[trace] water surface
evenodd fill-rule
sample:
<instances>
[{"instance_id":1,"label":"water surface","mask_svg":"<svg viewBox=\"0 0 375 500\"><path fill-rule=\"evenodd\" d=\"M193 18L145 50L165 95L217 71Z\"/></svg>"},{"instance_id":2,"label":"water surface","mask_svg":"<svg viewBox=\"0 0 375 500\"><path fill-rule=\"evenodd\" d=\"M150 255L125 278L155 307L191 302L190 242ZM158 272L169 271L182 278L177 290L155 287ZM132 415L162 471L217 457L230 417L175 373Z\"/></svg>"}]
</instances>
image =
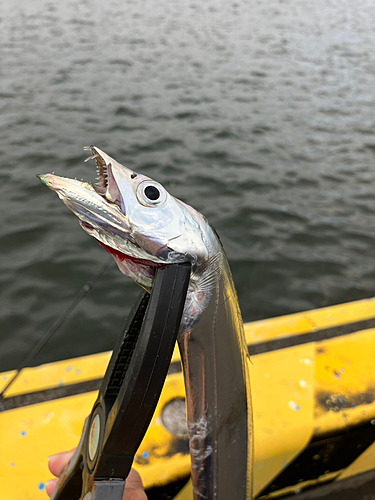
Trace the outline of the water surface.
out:
<instances>
[{"instance_id":1,"label":"water surface","mask_svg":"<svg viewBox=\"0 0 375 500\"><path fill-rule=\"evenodd\" d=\"M92 180L95 176L94 163L84 164L83 146L93 143L124 164L163 183L170 192L205 213L222 238L233 272L245 321L375 296L375 209L374 204L375 162L375 4L368 0L318 0L307 3L303 0L167 1L157 0L97 2L93 0L63 2L14 0L0 4L0 190L1 229L0 310L1 329L0 370L12 369L25 356L107 256L94 240L81 230L76 219L57 198L34 177L47 172ZM34 362L39 363L111 348L139 289L120 274L114 264Z\"/></svg>"}]
</instances>

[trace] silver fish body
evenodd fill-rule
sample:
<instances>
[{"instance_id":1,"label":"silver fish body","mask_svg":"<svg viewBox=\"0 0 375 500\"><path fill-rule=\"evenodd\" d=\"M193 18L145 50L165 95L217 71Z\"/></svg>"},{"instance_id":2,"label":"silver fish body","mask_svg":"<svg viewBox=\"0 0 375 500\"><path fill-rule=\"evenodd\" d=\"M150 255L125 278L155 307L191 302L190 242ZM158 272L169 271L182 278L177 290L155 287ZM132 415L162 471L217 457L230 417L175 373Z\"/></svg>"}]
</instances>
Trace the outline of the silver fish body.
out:
<instances>
[{"instance_id":1,"label":"silver fish body","mask_svg":"<svg viewBox=\"0 0 375 500\"><path fill-rule=\"evenodd\" d=\"M252 423L248 355L237 297L226 257L218 236L203 216L191 207L173 197L158 183L121 165L98 148L91 146L91 151L98 167L99 183L94 186L84 182L48 174L39 177L49 188L55 191L68 208L78 217L82 228L97 240L114 258L121 272L149 291L157 268L173 263L188 261L193 265L178 338L185 380L187 417L190 442L193 490L195 499L226 500L233 498L237 500L250 499L252 494Z\"/></svg>"}]
</instances>

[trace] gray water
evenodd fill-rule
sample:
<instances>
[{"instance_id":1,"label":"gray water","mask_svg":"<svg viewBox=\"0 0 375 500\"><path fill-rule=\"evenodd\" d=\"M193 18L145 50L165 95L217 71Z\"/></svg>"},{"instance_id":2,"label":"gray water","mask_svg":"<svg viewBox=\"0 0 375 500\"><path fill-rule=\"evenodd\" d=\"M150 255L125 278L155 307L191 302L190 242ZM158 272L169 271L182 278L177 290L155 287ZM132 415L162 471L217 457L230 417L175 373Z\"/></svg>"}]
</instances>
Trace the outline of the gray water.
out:
<instances>
[{"instance_id":1,"label":"gray water","mask_svg":"<svg viewBox=\"0 0 375 500\"><path fill-rule=\"evenodd\" d=\"M56 197L37 180L35 174L49 172L91 180L96 176L94 163L84 164L83 145L95 144L121 162L162 182L170 192L203 212L221 235L233 271L244 319L248 321L375 296L375 168L375 3L370 0L269 0L199 1L127 0L54 2L41 0L4 0L0 5L0 135L1 181L0 370L12 368L26 355L108 255L79 227L77 220ZM110 349L139 290L112 266L33 363L37 363Z\"/></svg>"}]
</instances>

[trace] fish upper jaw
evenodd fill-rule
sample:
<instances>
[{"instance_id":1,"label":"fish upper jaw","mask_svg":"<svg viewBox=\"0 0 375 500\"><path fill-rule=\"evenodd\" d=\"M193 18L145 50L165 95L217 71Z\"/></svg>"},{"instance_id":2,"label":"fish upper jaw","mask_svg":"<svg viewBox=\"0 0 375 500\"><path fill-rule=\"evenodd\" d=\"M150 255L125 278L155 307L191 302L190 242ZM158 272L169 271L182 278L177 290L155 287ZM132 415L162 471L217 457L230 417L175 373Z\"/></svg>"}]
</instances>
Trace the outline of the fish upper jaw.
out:
<instances>
[{"instance_id":1,"label":"fish upper jaw","mask_svg":"<svg viewBox=\"0 0 375 500\"><path fill-rule=\"evenodd\" d=\"M124 200L124 194L126 193L121 194L118 184L115 179L114 170L116 173L116 178L121 171L121 175L126 179L127 188L131 187L132 181L138 174L117 162L117 161L95 146L90 146L83 149L91 151L91 155L84 161L86 162L93 159L95 161L97 169L97 182L93 187L97 193L105 197L107 201L117 204L120 208L123 214L126 214L126 210Z\"/></svg>"}]
</instances>

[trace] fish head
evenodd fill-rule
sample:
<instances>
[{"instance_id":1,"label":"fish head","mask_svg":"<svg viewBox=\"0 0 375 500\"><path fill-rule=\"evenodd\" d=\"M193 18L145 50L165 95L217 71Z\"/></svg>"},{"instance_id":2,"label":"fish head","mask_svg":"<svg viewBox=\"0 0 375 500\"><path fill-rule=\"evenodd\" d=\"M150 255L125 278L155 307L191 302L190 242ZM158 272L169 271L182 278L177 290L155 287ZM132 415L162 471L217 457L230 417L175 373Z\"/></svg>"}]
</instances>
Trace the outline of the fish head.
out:
<instances>
[{"instance_id":1,"label":"fish head","mask_svg":"<svg viewBox=\"0 0 375 500\"><path fill-rule=\"evenodd\" d=\"M114 258L121 272L148 290L151 289L156 269L172 263L191 262L193 271L208 259L208 250L205 238L205 227L207 223L203 216L191 207L170 195L162 185L146 176L135 172L122 165L95 146L91 146L92 159L96 161L98 173L98 182L95 186L86 182L57 176L52 173L38 176L47 187L56 192L65 205L78 217L81 227L98 241Z\"/></svg>"}]
</instances>

